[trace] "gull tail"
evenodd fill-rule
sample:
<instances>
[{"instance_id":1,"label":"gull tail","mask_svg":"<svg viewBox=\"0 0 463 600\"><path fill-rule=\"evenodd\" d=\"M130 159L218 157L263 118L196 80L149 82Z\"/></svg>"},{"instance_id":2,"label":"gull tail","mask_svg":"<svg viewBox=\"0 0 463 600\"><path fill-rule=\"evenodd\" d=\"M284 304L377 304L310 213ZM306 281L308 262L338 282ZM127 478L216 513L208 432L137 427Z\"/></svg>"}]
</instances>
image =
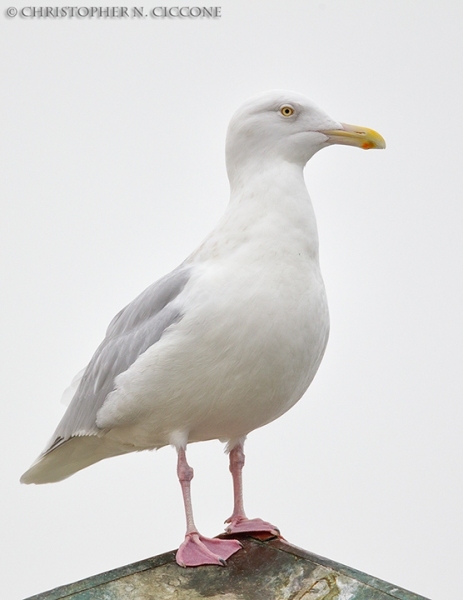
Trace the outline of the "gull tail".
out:
<instances>
[{"instance_id":1,"label":"gull tail","mask_svg":"<svg viewBox=\"0 0 463 600\"><path fill-rule=\"evenodd\" d=\"M73 437L61 443L52 449L43 453L27 471L22 476L19 482L27 484L41 484L57 482L67 478L78 471L106 458L134 451L133 447L117 444L103 437L85 435Z\"/></svg>"}]
</instances>

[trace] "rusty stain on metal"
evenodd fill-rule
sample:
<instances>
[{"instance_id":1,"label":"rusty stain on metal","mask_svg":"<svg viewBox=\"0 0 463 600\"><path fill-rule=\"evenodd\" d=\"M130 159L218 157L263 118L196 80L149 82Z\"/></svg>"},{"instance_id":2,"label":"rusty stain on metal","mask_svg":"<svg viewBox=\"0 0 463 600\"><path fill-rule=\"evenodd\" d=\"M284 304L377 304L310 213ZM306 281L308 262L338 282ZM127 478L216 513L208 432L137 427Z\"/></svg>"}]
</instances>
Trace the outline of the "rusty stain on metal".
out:
<instances>
[{"instance_id":1,"label":"rusty stain on metal","mask_svg":"<svg viewBox=\"0 0 463 600\"><path fill-rule=\"evenodd\" d=\"M423 597L387 583L376 578L295 547L280 538L233 536L239 538L244 548L229 559L226 567L206 566L183 569L175 563L175 552L170 552L37 595L25 600L233 600L428 600Z\"/></svg>"}]
</instances>

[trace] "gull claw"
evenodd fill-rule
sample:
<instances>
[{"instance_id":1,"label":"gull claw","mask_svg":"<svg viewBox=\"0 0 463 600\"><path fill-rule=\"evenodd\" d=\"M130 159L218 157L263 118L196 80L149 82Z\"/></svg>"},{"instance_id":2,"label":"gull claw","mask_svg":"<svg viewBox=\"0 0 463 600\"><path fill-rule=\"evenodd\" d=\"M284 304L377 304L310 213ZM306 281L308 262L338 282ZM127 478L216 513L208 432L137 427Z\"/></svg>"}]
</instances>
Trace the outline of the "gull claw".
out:
<instances>
[{"instance_id":1,"label":"gull claw","mask_svg":"<svg viewBox=\"0 0 463 600\"><path fill-rule=\"evenodd\" d=\"M209 538L202 536L196 532L186 534L185 539L179 548L176 554L176 562L183 567L190 567L204 565L216 565L225 566L228 558L243 547L237 540L224 540L216 538Z\"/></svg>"},{"instance_id":2,"label":"gull claw","mask_svg":"<svg viewBox=\"0 0 463 600\"><path fill-rule=\"evenodd\" d=\"M225 530L227 534L248 533L266 532L278 537L281 533L277 527L270 523L258 518L254 519L249 519L245 517L234 517L226 520L225 523L229 523Z\"/></svg>"}]
</instances>

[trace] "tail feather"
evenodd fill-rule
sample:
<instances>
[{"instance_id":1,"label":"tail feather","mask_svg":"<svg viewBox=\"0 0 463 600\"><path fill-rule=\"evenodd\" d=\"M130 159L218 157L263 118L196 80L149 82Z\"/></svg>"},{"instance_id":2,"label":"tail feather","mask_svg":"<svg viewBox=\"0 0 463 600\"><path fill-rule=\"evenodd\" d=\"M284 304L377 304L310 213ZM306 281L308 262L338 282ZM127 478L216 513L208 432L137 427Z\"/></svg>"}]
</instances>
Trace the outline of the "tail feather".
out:
<instances>
[{"instance_id":1,"label":"tail feather","mask_svg":"<svg viewBox=\"0 0 463 600\"><path fill-rule=\"evenodd\" d=\"M21 477L21 483L30 484L38 484L51 483L63 480L80 470L103 459L127 453L135 450L135 448L121 446L104 437L92 436L74 436L41 456L37 460Z\"/></svg>"}]
</instances>

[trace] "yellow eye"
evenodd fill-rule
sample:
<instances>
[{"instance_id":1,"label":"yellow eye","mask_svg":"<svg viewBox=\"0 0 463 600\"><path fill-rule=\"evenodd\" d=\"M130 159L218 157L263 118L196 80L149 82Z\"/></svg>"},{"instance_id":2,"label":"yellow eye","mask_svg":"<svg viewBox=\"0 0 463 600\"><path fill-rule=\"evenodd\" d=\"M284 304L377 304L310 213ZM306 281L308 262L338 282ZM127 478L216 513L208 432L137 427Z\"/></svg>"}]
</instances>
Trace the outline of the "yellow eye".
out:
<instances>
[{"instance_id":1,"label":"yellow eye","mask_svg":"<svg viewBox=\"0 0 463 600\"><path fill-rule=\"evenodd\" d=\"M291 106L287 105L280 107L280 113L285 117L289 117L294 114L294 110Z\"/></svg>"}]
</instances>

